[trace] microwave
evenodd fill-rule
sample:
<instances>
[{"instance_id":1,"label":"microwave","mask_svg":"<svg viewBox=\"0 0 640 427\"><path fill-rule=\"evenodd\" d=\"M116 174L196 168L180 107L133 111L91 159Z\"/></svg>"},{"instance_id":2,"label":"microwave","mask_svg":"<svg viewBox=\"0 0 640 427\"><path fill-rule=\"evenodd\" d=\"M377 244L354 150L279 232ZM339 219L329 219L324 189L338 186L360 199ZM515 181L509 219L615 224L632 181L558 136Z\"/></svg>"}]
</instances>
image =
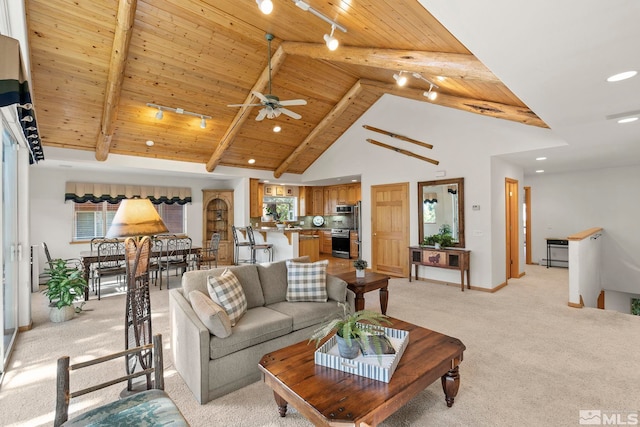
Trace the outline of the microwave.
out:
<instances>
[{"instance_id":1,"label":"microwave","mask_svg":"<svg viewBox=\"0 0 640 427\"><path fill-rule=\"evenodd\" d=\"M340 214L349 214L353 213L353 208L355 208L351 205L337 205L335 211L335 213Z\"/></svg>"}]
</instances>

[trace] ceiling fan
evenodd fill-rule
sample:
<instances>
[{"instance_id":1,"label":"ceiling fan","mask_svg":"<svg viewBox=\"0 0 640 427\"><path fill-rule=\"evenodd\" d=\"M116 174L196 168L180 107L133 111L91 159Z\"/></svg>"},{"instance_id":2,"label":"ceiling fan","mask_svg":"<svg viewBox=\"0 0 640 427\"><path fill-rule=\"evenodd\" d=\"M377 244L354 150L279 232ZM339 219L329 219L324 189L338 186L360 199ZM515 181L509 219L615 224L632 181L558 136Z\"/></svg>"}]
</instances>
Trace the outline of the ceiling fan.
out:
<instances>
[{"instance_id":1,"label":"ceiling fan","mask_svg":"<svg viewBox=\"0 0 640 427\"><path fill-rule=\"evenodd\" d=\"M271 94L271 42L274 36L268 32L265 36L268 42L268 94L263 94L256 91L252 91L253 95L260 100L260 104L231 104L227 107L260 106L264 107L257 114L256 121L260 121L265 118L272 119L284 114L294 119L299 119L303 116L284 107L289 106L306 105L307 101L303 99L285 100L281 101L277 96Z\"/></svg>"}]
</instances>

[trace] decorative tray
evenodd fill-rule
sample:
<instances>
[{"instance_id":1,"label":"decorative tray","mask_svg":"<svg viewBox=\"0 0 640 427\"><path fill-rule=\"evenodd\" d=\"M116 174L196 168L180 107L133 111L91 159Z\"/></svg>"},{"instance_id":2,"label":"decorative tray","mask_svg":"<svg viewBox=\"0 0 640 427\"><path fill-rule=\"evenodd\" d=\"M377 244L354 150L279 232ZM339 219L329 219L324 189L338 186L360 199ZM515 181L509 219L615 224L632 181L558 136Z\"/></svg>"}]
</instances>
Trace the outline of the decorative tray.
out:
<instances>
[{"instance_id":1,"label":"decorative tray","mask_svg":"<svg viewBox=\"0 0 640 427\"><path fill-rule=\"evenodd\" d=\"M407 331L383 327L382 328L395 350L395 354L387 355L379 355L363 356L361 352L358 357L351 359L344 358L339 355L337 341L335 334L327 341L315 351L314 358L315 364L350 373L388 383L396 368L403 353L409 342L409 332Z\"/></svg>"}]
</instances>

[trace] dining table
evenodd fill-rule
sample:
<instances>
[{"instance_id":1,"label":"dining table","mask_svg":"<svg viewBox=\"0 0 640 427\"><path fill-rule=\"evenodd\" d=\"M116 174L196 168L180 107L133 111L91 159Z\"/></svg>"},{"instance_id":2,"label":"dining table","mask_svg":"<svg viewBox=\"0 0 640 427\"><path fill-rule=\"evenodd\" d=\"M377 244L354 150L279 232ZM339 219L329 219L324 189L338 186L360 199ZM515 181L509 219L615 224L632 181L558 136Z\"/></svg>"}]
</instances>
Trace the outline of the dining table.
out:
<instances>
[{"instance_id":1,"label":"dining table","mask_svg":"<svg viewBox=\"0 0 640 427\"><path fill-rule=\"evenodd\" d=\"M83 271L85 280L89 283L89 278L91 265L97 263L99 259L97 250L91 251L80 251L80 258L83 265ZM196 265L199 270L202 247L197 246L193 246L189 249L180 249L172 250L172 254L177 256L181 255L185 256L190 254L196 256ZM102 255L102 261L125 261L125 254L123 252L106 256ZM161 250L152 250L150 254L150 258L161 257L167 252ZM89 301L89 286L86 286L84 295L85 301Z\"/></svg>"}]
</instances>

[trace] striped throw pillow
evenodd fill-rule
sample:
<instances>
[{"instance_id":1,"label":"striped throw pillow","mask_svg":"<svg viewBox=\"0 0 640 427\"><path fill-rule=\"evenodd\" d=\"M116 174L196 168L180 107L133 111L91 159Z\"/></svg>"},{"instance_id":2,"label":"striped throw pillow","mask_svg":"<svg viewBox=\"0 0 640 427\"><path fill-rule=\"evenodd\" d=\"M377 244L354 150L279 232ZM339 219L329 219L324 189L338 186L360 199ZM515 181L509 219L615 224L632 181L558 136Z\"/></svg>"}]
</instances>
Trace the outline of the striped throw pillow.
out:
<instances>
[{"instance_id":1,"label":"striped throw pillow","mask_svg":"<svg viewBox=\"0 0 640 427\"><path fill-rule=\"evenodd\" d=\"M324 260L313 263L299 263L288 260L286 261L287 273L287 289L286 300L290 302L326 302L328 298L326 287L326 271L328 264L328 260Z\"/></svg>"},{"instance_id":2,"label":"striped throw pillow","mask_svg":"<svg viewBox=\"0 0 640 427\"><path fill-rule=\"evenodd\" d=\"M242 287L236 276L230 270L226 269L220 276L208 276L208 290L212 300L223 308L229 317L231 322L231 326L235 326L236 322L247 312L247 301L246 296Z\"/></svg>"}]
</instances>

